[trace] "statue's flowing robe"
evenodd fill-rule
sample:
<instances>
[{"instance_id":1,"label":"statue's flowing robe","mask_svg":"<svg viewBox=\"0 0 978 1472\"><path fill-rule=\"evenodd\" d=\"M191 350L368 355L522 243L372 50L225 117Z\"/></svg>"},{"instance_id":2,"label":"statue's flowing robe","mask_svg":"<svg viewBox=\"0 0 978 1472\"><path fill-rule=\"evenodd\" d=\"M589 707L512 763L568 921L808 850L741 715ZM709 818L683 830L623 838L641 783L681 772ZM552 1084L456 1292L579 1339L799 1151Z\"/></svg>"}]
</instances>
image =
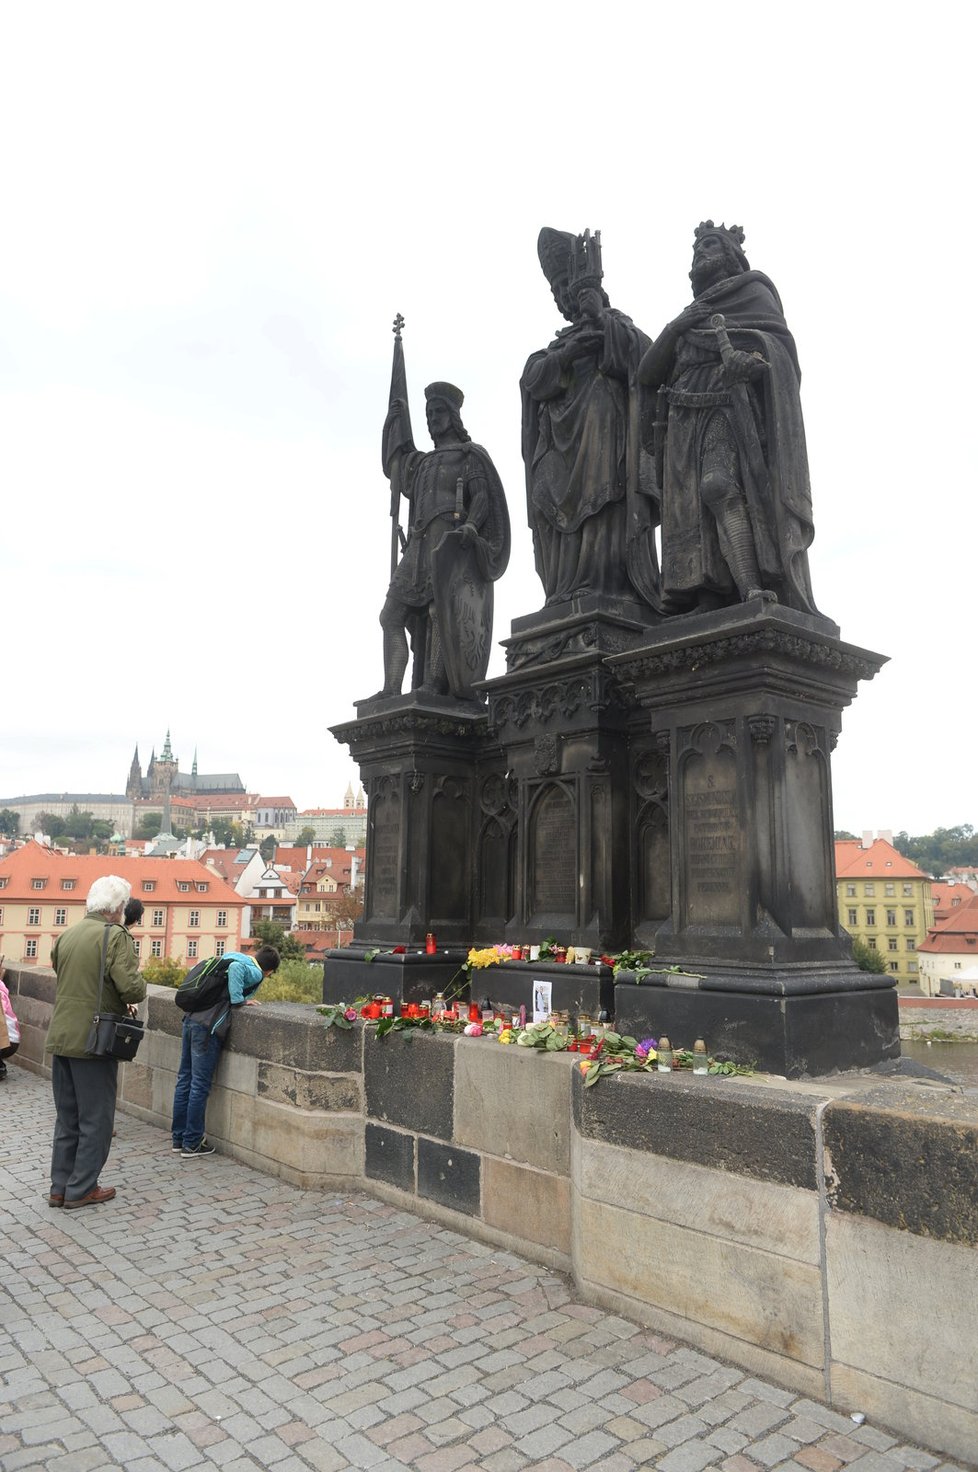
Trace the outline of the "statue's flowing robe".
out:
<instances>
[{"instance_id":1,"label":"statue's flowing robe","mask_svg":"<svg viewBox=\"0 0 978 1472\"><path fill-rule=\"evenodd\" d=\"M484 448L471 442L461 442L424 452L413 449L404 455L400 469L400 491L412 504L407 543L390 585L390 595L412 607L425 607L433 601L431 554L445 536L466 521L477 527L480 569L487 580L494 581L504 572L510 553L510 527L504 492L493 463ZM459 477L462 481L461 516L456 520Z\"/></svg>"},{"instance_id":2,"label":"statue's flowing robe","mask_svg":"<svg viewBox=\"0 0 978 1472\"><path fill-rule=\"evenodd\" d=\"M777 291L768 277L757 271L749 271L712 285L678 318L665 329L643 358L638 376L645 387L664 387L668 408L661 492L662 584L666 602L676 609L691 606L700 590L735 597L732 578L721 554L714 519L700 495L705 439L713 415L725 414L737 446L740 479L745 491L762 582L790 607L815 613L806 551L814 536L806 443L799 393L800 373L794 341L785 321ZM725 381L716 333L708 323L714 313L722 313L733 348L748 353L759 353L770 366L748 385L739 406ZM753 422L744 423L745 408Z\"/></svg>"},{"instance_id":3,"label":"statue's flowing robe","mask_svg":"<svg viewBox=\"0 0 978 1472\"><path fill-rule=\"evenodd\" d=\"M416 682L430 678L431 637L437 634L452 694L468 699L473 682L485 679L491 647L493 610L492 584L504 573L510 555L510 525L504 492L493 463L484 448L467 440L424 452L409 448L400 463L399 490L411 502L408 540L391 581L388 596L416 610L410 621L416 656ZM474 527L478 535L473 545L458 535L462 525Z\"/></svg>"},{"instance_id":4,"label":"statue's flowing robe","mask_svg":"<svg viewBox=\"0 0 978 1472\"><path fill-rule=\"evenodd\" d=\"M560 332L554 342L528 359L521 381L528 520L532 530L536 566L549 604L584 592L624 596L658 606L658 570L652 530L651 468L641 443L636 369L649 340L623 313L607 309L601 343L565 368L556 354L579 334L594 331L588 323L576 323Z\"/></svg>"}]
</instances>

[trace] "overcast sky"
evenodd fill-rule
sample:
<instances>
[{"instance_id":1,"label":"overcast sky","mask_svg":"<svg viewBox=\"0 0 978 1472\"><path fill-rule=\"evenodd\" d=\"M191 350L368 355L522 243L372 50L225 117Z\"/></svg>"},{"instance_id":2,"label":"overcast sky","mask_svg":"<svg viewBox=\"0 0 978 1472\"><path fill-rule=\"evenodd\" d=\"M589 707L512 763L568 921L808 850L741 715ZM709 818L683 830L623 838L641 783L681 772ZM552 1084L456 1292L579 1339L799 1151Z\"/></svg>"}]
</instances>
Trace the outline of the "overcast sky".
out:
<instances>
[{"instance_id":1,"label":"overcast sky","mask_svg":"<svg viewBox=\"0 0 978 1472\"><path fill-rule=\"evenodd\" d=\"M395 312L401 312L415 436L425 446L423 385L447 378L464 388L466 427L492 454L509 496L515 551L496 593L496 641L543 602L526 525L518 382L525 359L561 326L535 256L538 228L600 229L609 297L652 336L688 301L692 228L705 217L744 225L748 258L778 285L801 358L816 530L810 561L816 601L849 641L892 657L848 711L833 763L836 827L922 831L977 820L970 735L976 483L969 452L974 376L972 51L961 6L764 5L362 5L351 18L327 3L32 3L0 10L3 228L0 281L0 589L3 599L0 796L56 790L121 792L136 742L144 763L169 730L183 770L238 771L250 791L291 795L300 806L337 806L356 768L328 732L382 683L380 612L389 576L389 491L379 466Z\"/></svg>"}]
</instances>

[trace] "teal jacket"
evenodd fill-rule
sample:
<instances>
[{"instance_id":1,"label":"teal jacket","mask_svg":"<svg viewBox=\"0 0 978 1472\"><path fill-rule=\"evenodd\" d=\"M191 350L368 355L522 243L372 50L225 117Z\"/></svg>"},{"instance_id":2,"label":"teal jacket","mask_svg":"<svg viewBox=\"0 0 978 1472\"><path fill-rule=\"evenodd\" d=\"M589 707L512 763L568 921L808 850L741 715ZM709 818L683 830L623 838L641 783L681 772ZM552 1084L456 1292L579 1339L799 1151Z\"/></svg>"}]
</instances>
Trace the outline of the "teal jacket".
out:
<instances>
[{"instance_id":1,"label":"teal jacket","mask_svg":"<svg viewBox=\"0 0 978 1472\"><path fill-rule=\"evenodd\" d=\"M232 1009L242 1006L259 988L264 978L260 968L253 958L242 953L227 952L226 957L230 962L227 973L227 995L211 1007L185 1015L185 1021L205 1026L214 1035L223 1040L229 1032Z\"/></svg>"},{"instance_id":2,"label":"teal jacket","mask_svg":"<svg viewBox=\"0 0 978 1472\"><path fill-rule=\"evenodd\" d=\"M55 1002L44 1052L65 1057L83 1058L87 1056L86 1046L98 999L101 952L106 923L101 917L89 914L59 936L52 951L52 965L57 977ZM101 1013L124 1014L127 1006L143 1000L147 989L138 969L138 962L129 933L121 925L110 925L101 1006Z\"/></svg>"}]
</instances>

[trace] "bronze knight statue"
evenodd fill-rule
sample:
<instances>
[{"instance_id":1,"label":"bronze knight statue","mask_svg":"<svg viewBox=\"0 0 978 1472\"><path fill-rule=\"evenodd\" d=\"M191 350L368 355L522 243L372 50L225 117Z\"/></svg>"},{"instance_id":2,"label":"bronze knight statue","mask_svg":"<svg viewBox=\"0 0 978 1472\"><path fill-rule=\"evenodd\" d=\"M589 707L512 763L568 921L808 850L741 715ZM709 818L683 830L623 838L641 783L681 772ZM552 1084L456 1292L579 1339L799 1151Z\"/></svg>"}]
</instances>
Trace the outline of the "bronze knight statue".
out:
<instances>
[{"instance_id":1,"label":"bronze knight statue","mask_svg":"<svg viewBox=\"0 0 978 1472\"><path fill-rule=\"evenodd\" d=\"M697 226L691 272L694 300L659 336L642 358L638 377L647 390L656 391L653 443L661 501L662 579L664 611L671 613L719 607L760 597L815 614L806 553L814 535L806 447L799 394L800 374L794 341L787 327L777 291L768 277L750 267L743 250L744 230L706 221Z\"/></svg>"}]
</instances>

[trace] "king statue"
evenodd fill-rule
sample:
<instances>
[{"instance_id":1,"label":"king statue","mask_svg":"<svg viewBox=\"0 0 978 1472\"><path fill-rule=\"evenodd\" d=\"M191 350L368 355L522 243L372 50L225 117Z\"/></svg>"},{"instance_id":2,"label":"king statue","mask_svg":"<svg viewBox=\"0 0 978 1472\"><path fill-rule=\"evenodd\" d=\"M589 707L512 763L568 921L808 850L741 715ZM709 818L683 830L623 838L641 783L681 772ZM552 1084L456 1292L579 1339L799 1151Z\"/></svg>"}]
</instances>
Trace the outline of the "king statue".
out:
<instances>
[{"instance_id":1,"label":"king statue","mask_svg":"<svg viewBox=\"0 0 978 1472\"><path fill-rule=\"evenodd\" d=\"M375 698L399 696L408 662L408 631L414 653L412 689L468 701L478 698L473 686L485 678L491 648L494 582L504 573L510 553L510 528L503 487L488 453L471 440L461 420L462 392L450 383L436 381L425 389L427 423L435 448L425 453L415 448L411 433L400 331L403 319L395 321L395 347L390 400L383 438L383 467L392 487L392 577L380 618L384 643L384 686ZM400 496L411 504L406 539L397 522Z\"/></svg>"},{"instance_id":2,"label":"king statue","mask_svg":"<svg viewBox=\"0 0 978 1472\"><path fill-rule=\"evenodd\" d=\"M691 272L694 300L658 337L642 358L638 379L656 399L652 444L661 499L662 581L664 609L670 613L721 607L759 597L811 614L815 613L806 553L814 534L805 436L799 395L800 373L794 341L785 321L778 293L768 276L751 269L743 249L744 230L706 221L697 226Z\"/></svg>"}]
</instances>

